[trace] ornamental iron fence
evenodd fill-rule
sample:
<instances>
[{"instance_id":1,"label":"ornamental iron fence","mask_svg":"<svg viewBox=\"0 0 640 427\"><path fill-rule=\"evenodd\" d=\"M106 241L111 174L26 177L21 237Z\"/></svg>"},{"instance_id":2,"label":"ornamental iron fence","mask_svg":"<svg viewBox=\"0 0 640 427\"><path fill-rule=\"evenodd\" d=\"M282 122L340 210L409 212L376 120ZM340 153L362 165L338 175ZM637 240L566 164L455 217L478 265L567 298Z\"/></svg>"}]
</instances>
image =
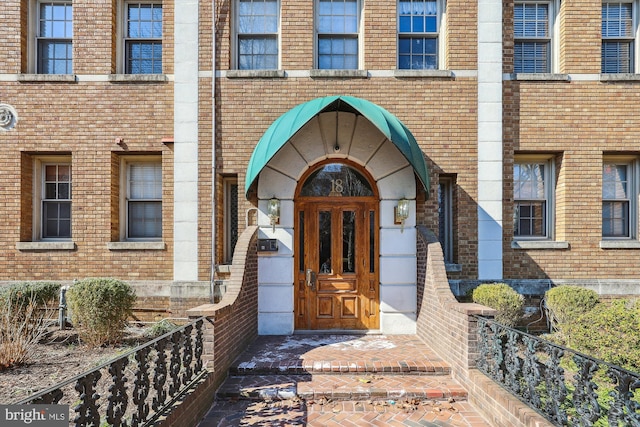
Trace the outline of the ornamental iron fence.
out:
<instances>
[{"instance_id":1,"label":"ornamental iron fence","mask_svg":"<svg viewBox=\"0 0 640 427\"><path fill-rule=\"evenodd\" d=\"M76 426L99 426L107 424L116 427L134 427L151 425L171 407L180 398L208 373L202 362L203 346L203 330L204 316L152 340L88 371L28 397L14 404L69 404L77 415L69 422ZM133 383L132 388L126 383Z\"/></svg>"},{"instance_id":2,"label":"ornamental iron fence","mask_svg":"<svg viewBox=\"0 0 640 427\"><path fill-rule=\"evenodd\" d=\"M621 426L640 427L640 374L635 373L532 335L505 326L481 316L475 316L478 322L478 357L476 367L555 425L562 426Z\"/></svg>"}]
</instances>

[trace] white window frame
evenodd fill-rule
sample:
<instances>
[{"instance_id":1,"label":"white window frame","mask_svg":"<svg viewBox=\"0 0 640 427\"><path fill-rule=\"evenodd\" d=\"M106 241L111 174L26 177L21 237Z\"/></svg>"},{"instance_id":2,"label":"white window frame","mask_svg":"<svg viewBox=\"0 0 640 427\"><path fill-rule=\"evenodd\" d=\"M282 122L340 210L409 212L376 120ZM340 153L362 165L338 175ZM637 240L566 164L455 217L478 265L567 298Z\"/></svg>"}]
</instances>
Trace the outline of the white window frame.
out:
<instances>
[{"instance_id":1,"label":"white window frame","mask_svg":"<svg viewBox=\"0 0 640 427\"><path fill-rule=\"evenodd\" d=\"M627 169L627 175L628 191L627 198L629 205L628 219L629 223L628 236L605 236L602 229L602 240L634 240L638 238L638 226L639 216L638 209L640 186L639 178L640 176L640 163L637 157L633 156L612 156L603 156L603 169L606 164L624 165ZM624 200L622 199L604 199L604 195L601 195L602 203L607 201ZM601 221L604 214L604 209L602 209ZM602 180L604 181L604 172L603 170Z\"/></svg>"},{"instance_id":2,"label":"white window frame","mask_svg":"<svg viewBox=\"0 0 640 427\"><path fill-rule=\"evenodd\" d=\"M132 74L127 72L127 41L132 40L155 41L161 43L164 52L164 5L162 0L146 0L141 1L125 0L118 1L118 22L116 35L119 42L116 57L118 73L132 75L143 75L141 74ZM136 4L148 4L161 5L163 9L163 33L161 38L127 38L127 16L128 6ZM154 75L163 74L162 73L149 73L145 75ZM164 70L164 58L162 58L162 67Z\"/></svg>"},{"instance_id":3,"label":"white window frame","mask_svg":"<svg viewBox=\"0 0 640 427\"><path fill-rule=\"evenodd\" d=\"M233 54L232 64L234 69L240 70L240 62L239 58L240 54L240 40L244 34L251 35L258 37L261 36L270 36L275 37L276 41L277 54L276 67L275 69L279 69L281 65L281 0L276 0L278 17L277 18L277 28L275 33L240 33L239 28L239 0L235 0L233 3L233 22L232 26L234 43L232 45L232 56ZM259 70L257 69L245 69L248 70Z\"/></svg>"},{"instance_id":4,"label":"white window frame","mask_svg":"<svg viewBox=\"0 0 640 427\"><path fill-rule=\"evenodd\" d=\"M529 72L522 71L518 72L515 69L515 44L519 42L535 41L540 39L530 38L516 38L515 33L515 4L546 4L548 7L548 26L549 32L545 40L548 40L549 50L547 59L549 63L546 71L541 73L537 72L533 74L558 73L559 55L559 37L556 36L559 34L559 19L557 19L557 15L560 9L560 0L523 0L514 2L514 26L513 31L514 53L514 73L518 73L529 74Z\"/></svg>"},{"instance_id":5,"label":"white window frame","mask_svg":"<svg viewBox=\"0 0 640 427\"><path fill-rule=\"evenodd\" d=\"M33 169L34 173L33 180L33 218L32 227L33 241L71 241L73 237L73 172L71 156L43 156L41 157L36 157L33 162ZM69 199L58 199L61 200L68 200L71 204L71 228L69 237L44 237L43 221L44 217L45 187L45 167L48 165L65 165L71 167L70 190Z\"/></svg>"},{"instance_id":6,"label":"white window frame","mask_svg":"<svg viewBox=\"0 0 640 427\"><path fill-rule=\"evenodd\" d=\"M414 32L400 32L400 9L398 5L399 0L396 1L397 9L397 29L396 27L397 35L397 69L400 69L400 40L404 38L412 38L416 37L433 38L437 40L436 65L435 70L445 69L444 63L446 58L445 53L446 52L445 37L443 36L446 32L446 0L436 0L437 14L436 23L437 27L435 33L430 33L426 32L422 33ZM430 70L427 68L422 68L420 69L410 69L413 70Z\"/></svg>"},{"instance_id":7,"label":"white window frame","mask_svg":"<svg viewBox=\"0 0 640 427\"><path fill-rule=\"evenodd\" d=\"M154 237L128 237L129 221L128 213L129 195L129 170L130 165L148 163L154 163L159 164L162 170L162 159L160 155L146 155L144 156L122 156L120 165L120 240L124 242L151 242L162 241L164 224L164 214L163 217L163 223L160 236ZM164 209L163 198L159 199L146 199L143 201L153 201L161 203L161 213ZM161 192L163 185L161 181Z\"/></svg>"},{"instance_id":8,"label":"white window frame","mask_svg":"<svg viewBox=\"0 0 640 427\"><path fill-rule=\"evenodd\" d=\"M50 39L49 38L41 37L39 28L40 20L40 9L42 4L70 4L73 9L73 4L71 0L29 0L29 23L28 34L31 41L27 56L28 62L28 67L33 73L46 74L53 74L51 73L42 73L39 66L40 61L39 44L40 40ZM64 74L73 74L73 55L72 53L71 64L71 68L70 72ZM68 39L73 50L73 36ZM72 21L72 26L75 26L75 22Z\"/></svg>"},{"instance_id":9,"label":"white window frame","mask_svg":"<svg viewBox=\"0 0 640 427\"><path fill-rule=\"evenodd\" d=\"M314 0L314 65L315 69L320 69L319 62L319 40L325 35L345 36L345 40L349 34L353 36L350 38L355 38L357 42L357 66L353 69L358 70L363 70L363 60L364 56L363 47L363 37L362 33L363 29L362 20L362 4L363 0L356 0L357 16L356 20L357 30L355 33L325 33L319 31L319 7L320 0ZM336 70L339 68L324 68L321 70Z\"/></svg>"},{"instance_id":10,"label":"white window frame","mask_svg":"<svg viewBox=\"0 0 640 427\"><path fill-rule=\"evenodd\" d=\"M632 45L631 53L632 57L630 60L630 69L629 73L638 73L640 62L639 58L640 50L640 27L639 23L640 19L639 14L640 2L637 0L603 0L601 4L610 3L624 3L631 4L632 12L632 31L630 37L608 38L602 38L602 42L607 41L630 41ZM600 71L604 74L604 69Z\"/></svg>"},{"instance_id":11,"label":"white window frame","mask_svg":"<svg viewBox=\"0 0 640 427\"><path fill-rule=\"evenodd\" d=\"M516 164L538 164L543 165L545 174L544 181L545 186L544 193L544 198L546 206L545 213L545 235L541 236L533 235L516 235L516 227L515 223L518 218L517 202L521 199L516 199L515 188L516 178L514 172L513 179L513 239L518 241L533 240L542 240L547 241L554 240L555 236L555 178L556 174L555 165L555 158L551 155L516 155L514 161L514 169Z\"/></svg>"}]
</instances>

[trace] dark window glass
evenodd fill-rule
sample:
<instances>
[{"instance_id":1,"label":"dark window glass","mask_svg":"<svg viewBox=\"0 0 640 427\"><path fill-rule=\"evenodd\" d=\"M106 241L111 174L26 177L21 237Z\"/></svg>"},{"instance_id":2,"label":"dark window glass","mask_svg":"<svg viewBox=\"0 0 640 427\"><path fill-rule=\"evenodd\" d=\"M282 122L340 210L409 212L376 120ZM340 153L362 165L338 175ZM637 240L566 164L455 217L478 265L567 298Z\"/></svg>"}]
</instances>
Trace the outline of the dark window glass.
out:
<instances>
[{"instance_id":1,"label":"dark window glass","mask_svg":"<svg viewBox=\"0 0 640 427\"><path fill-rule=\"evenodd\" d=\"M374 195L372 188L367 179L358 171L346 165L336 163L332 163L324 166L311 174L305 182L301 190L301 196L333 196L338 197L342 196L349 197L361 197Z\"/></svg>"},{"instance_id":2,"label":"dark window glass","mask_svg":"<svg viewBox=\"0 0 640 427\"><path fill-rule=\"evenodd\" d=\"M125 72L129 74L158 74L162 73L162 34L163 30L162 13L162 4L140 3L131 3L127 5L127 14L125 48Z\"/></svg>"},{"instance_id":3,"label":"dark window glass","mask_svg":"<svg viewBox=\"0 0 640 427\"><path fill-rule=\"evenodd\" d=\"M332 255L332 222L331 211L320 211L318 220L319 234L319 246L318 250L319 258L318 260L319 272L327 274L331 272L331 267L332 263L331 259Z\"/></svg>"}]
</instances>

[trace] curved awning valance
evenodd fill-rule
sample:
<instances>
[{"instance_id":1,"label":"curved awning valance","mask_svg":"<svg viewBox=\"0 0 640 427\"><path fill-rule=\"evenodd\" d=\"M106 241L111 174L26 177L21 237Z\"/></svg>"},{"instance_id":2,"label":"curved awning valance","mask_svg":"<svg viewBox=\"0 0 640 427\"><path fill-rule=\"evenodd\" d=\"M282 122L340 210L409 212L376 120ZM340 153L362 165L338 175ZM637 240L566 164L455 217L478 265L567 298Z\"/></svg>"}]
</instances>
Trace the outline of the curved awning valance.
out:
<instances>
[{"instance_id":1,"label":"curved awning valance","mask_svg":"<svg viewBox=\"0 0 640 427\"><path fill-rule=\"evenodd\" d=\"M383 133L398 149L413 167L416 175L428 194L429 190L429 176L427 166L423 154L414 137L406 126L396 117L383 108L364 99L348 96L329 96L315 99L298 105L282 115L272 123L257 144L250 159L247 169L245 184L245 191L248 192L262 170L276 153L286 144L289 139L314 117L322 112L338 110L343 111L353 111L365 117Z\"/></svg>"}]
</instances>

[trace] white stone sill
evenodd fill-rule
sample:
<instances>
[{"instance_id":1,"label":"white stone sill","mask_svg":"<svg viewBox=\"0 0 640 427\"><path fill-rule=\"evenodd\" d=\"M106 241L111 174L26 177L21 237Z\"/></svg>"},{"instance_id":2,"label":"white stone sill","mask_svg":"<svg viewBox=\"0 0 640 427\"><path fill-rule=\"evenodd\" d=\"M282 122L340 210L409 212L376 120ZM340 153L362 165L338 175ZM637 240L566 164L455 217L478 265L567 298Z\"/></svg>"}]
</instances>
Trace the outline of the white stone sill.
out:
<instances>
[{"instance_id":1,"label":"white stone sill","mask_svg":"<svg viewBox=\"0 0 640 427\"><path fill-rule=\"evenodd\" d=\"M75 250L77 245L72 241L40 241L36 242L16 242L16 249L20 251L68 251Z\"/></svg>"},{"instance_id":2,"label":"white stone sill","mask_svg":"<svg viewBox=\"0 0 640 427\"><path fill-rule=\"evenodd\" d=\"M168 81L167 75L161 74L112 74L108 76L108 81L112 83L164 83Z\"/></svg>"},{"instance_id":3,"label":"white stone sill","mask_svg":"<svg viewBox=\"0 0 640 427\"><path fill-rule=\"evenodd\" d=\"M640 241L634 240L601 240L600 243L600 249L640 249Z\"/></svg>"},{"instance_id":4,"label":"white stone sill","mask_svg":"<svg viewBox=\"0 0 640 427\"><path fill-rule=\"evenodd\" d=\"M565 241L536 240L515 240L511 242L511 249L530 250L563 250L569 248L569 243Z\"/></svg>"},{"instance_id":5,"label":"white stone sill","mask_svg":"<svg viewBox=\"0 0 640 427\"><path fill-rule=\"evenodd\" d=\"M569 74L554 73L513 73L512 76L512 80L521 81L559 81L570 82Z\"/></svg>"},{"instance_id":6,"label":"white stone sill","mask_svg":"<svg viewBox=\"0 0 640 427\"><path fill-rule=\"evenodd\" d=\"M75 74L20 74L16 77L18 82L29 83L40 83L44 82L61 83L76 83L77 79Z\"/></svg>"},{"instance_id":7,"label":"white stone sill","mask_svg":"<svg viewBox=\"0 0 640 427\"><path fill-rule=\"evenodd\" d=\"M612 73L610 74L600 74L600 82L640 82L640 74L626 73Z\"/></svg>"},{"instance_id":8,"label":"white stone sill","mask_svg":"<svg viewBox=\"0 0 640 427\"><path fill-rule=\"evenodd\" d=\"M160 241L148 242L130 242L107 242L107 249L112 251L127 250L165 250L166 246L165 242Z\"/></svg>"}]
</instances>

